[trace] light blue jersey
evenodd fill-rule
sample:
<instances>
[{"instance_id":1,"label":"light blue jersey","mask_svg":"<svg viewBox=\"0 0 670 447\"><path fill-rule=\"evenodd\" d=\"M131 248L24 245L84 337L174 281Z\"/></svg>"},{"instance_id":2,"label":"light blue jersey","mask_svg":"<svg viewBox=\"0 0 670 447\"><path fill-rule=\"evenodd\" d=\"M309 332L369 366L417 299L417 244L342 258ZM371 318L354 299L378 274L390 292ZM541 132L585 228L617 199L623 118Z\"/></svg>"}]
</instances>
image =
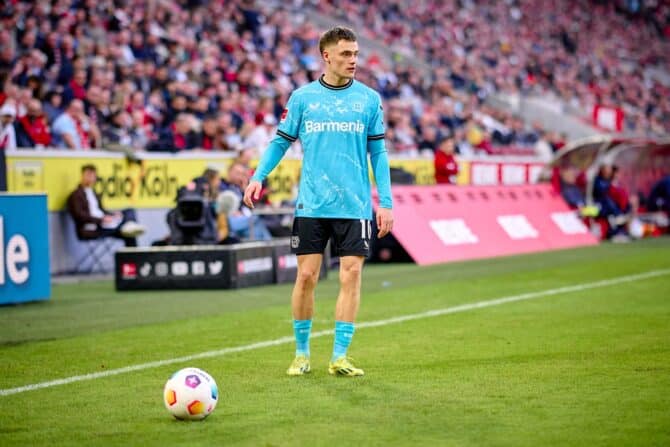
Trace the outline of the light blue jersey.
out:
<instances>
[{"instance_id":1,"label":"light blue jersey","mask_svg":"<svg viewBox=\"0 0 670 447\"><path fill-rule=\"evenodd\" d=\"M372 214L371 191L368 166L368 153L377 185L381 208L392 208L389 165L384 142L383 110L380 97L376 92L363 84L354 80L341 87L329 86L321 78L294 91L282 115L277 133L262 158L252 180L263 181L279 162L292 142L300 139L303 149L303 156L298 197L296 203L296 216L303 217L328 218L371 219Z\"/></svg>"}]
</instances>

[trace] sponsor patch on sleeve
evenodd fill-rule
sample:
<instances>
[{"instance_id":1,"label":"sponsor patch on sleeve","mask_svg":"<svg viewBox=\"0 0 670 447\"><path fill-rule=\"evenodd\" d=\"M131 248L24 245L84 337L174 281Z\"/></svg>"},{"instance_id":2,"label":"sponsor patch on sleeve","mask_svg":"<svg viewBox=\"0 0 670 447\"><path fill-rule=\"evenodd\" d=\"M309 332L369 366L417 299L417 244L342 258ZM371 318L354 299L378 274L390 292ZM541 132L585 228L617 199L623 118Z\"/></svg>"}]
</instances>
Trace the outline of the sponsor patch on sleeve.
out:
<instances>
[{"instance_id":1,"label":"sponsor patch on sleeve","mask_svg":"<svg viewBox=\"0 0 670 447\"><path fill-rule=\"evenodd\" d=\"M288 114L288 110L286 107L282 112L280 119L280 123L286 122L285 121L286 119Z\"/></svg>"}]
</instances>

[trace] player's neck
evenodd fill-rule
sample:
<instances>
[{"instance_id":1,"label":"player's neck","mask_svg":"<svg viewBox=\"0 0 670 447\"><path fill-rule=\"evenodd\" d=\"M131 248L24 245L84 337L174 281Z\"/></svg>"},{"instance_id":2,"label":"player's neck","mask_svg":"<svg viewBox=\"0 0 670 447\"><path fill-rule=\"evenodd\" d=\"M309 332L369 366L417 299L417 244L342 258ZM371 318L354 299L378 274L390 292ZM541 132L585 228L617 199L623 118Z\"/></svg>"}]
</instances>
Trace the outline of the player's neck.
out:
<instances>
[{"instance_id":1,"label":"player's neck","mask_svg":"<svg viewBox=\"0 0 670 447\"><path fill-rule=\"evenodd\" d=\"M341 77L331 72L325 72L322 77L322 81L330 86L335 87L341 87L346 85L350 83L353 79L346 77Z\"/></svg>"}]
</instances>

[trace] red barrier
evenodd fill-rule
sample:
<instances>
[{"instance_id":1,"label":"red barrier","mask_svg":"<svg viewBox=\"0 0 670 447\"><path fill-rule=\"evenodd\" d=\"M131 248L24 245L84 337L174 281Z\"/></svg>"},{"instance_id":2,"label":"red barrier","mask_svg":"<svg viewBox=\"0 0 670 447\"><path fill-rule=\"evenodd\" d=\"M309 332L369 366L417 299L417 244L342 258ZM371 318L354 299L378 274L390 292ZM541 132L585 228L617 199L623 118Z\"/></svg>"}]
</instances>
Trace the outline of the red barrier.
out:
<instances>
[{"instance_id":1,"label":"red barrier","mask_svg":"<svg viewBox=\"0 0 670 447\"><path fill-rule=\"evenodd\" d=\"M413 259L421 265L452 261L500 256L598 244L597 240L549 184L488 187L443 185L435 186L393 186L395 220L393 234Z\"/></svg>"}]
</instances>

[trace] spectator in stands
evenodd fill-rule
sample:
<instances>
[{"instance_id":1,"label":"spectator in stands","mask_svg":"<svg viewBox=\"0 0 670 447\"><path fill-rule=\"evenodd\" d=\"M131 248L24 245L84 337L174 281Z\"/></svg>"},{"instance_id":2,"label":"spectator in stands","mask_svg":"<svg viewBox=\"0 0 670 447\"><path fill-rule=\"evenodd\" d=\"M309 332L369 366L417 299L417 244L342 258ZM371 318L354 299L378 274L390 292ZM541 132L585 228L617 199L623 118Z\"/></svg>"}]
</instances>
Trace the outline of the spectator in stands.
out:
<instances>
[{"instance_id":1,"label":"spectator in stands","mask_svg":"<svg viewBox=\"0 0 670 447\"><path fill-rule=\"evenodd\" d=\"M420 134L420 139L418 143L418 147L421 152L428 150L431 154L437 151L437 149L439 142L439 131L437 127L432 125L429 125L422 128Z\"/></svg>"},{"instance_id":2,"label":"spectator in stands","mask_svg":"<svg viewBox=\"0 0 670 447\"><path fill-rule=\"evenodd\" d=\"M277 122L276 118L270 113L266 113L262 118L261 122L254 127L244 140L243 148L248 149L253 149L255 157L260 158L274 135Z\"/></svg>"},{"instance_id":3,"label":"spectator in stands","mask_svg":"<svg viewBox=\"0 0 670 447\"><path fill-rule=\"evenodd\" d=\"M78 238L84 240L105 237L116 237L124 240L126 246L137 246L136 237L145 232L144 227L137 223L135 210L127 209L120 212L110 212L103 207L100 196L93 189L97 179L97 171L95 165L87 164L82 167L80 184L67 198L67 208L75 223Z\"/></svg>"},{"instance_id":4,"label":"spectator in stands","mask_svg":"<svg viewBox=\"0 0 670 447\"><path fill-rule=\"evenodd\" d=\"M450 135L443 138L438 144L438 150L435 151L434 160L435 178L436 184L456 184L459 168L458 163L454 157L455 149L455 142L453 136Z\"/></svg>"},{"instance_id":5,"label":"spectator in stands","mask_svg":"<svg viewBox=\"0 0 670 447\"><path fill-rule=\"evenodd\" d=\"M4 151L17 148L16 134L14 124L14 120L16 116L16 109L14 105L8 102L5 102L0 109L0 150L4 152Z\"/></svg>"},{"instance_id":6,"label":"spectator in stands","mask_svg":"<svg viewBox=\"0 0 670 447\"><path fill-rule=\"evenodd\" d=\"M73 99L66 109L54 122L52 127L53 133L53 141L56 147L71 149L89 149L96 140L98 133L97 127L89 122L88 118L84 115L84 105L82 101L78 99Z\"/></svg>"},{"instance_id":7,"label":"spectator in stands","mask_svg":"<svg viewBox=\"0 0 670 447\"><path fill-rule=\"evenodd\" d=\"M153 134L152 129L152 125L147 121L144 111L135 110L132 112L131 119L132 123L130 132L131 140L131 147L136 150L142 150L146 148Z\"/></svg>"},{"instance_id":8,"label":"spectator in stands","mask_svg":"<svg viewBox=\"0 0 670 447\"><path fill-rule=\"evenodd\" d=\"M534 145L534 150L535 154L542 162L547 163L552 160L554 151L549 141L548 141L546 133L541 130L537 130L537 140Z\"/></svg>"},{"instance_id":9,"label":"spectator in stands","mask_svg":"<svg viewBox=\"0 0 670 447\"><path fill-rule=\"evenodd\" d=\"M39 2L17 2L6 19L1 61L11 81L0 95L0 105L6 96L23 108L26 94L43 100L43 109L49 123L53 123L63 104L59 93L86 100L85 114L102 132L111 120L109 111L123 108L131 114L144 107L152 128L147 138L158 139L180 113L191 113L201 118L214 111L219 112L219 144L212 149L239 150L241 130L253 125L255 115L270 113L278 117L290 91L314 77L314 55L305 54L307 36L316 34L313 27L293 25L288 19L292 8L315 8L359 23L369 36L418 61L432 65L425 80L415 67L388 66L379 55L370 55L372 70L362 67L359 75L381 91L388 114L389 150L414 154L417 141L430 141L430 133L420 121L430 108L435 108L441 134L447 127L456 134L473 116L484 137L472 146L482 152L500 153L499 147L534 142L532 134L516 136L517 125L509 113L490 109L482 103L491 93L500 92L514 98L521 92L559 102L556 107L590 115L593 104L609 104L624 111L625 130L658 134L670 131L670 91L651 72L654 67L667 74L666 54L670 53L668 40L659 36L669 8L661 2L650 2L647 15L630 17L620 14L611 2L590 2L587 7L572 8L569 0L509 2L439 2L418 8L393 8L391 22L383 3L334 0L280 6L233 0L222 6L214 2L166 0L150 8L136 9L133 2L114 3L113 8L84 8L82 2L62 0L47 8ZM261 25L248 26L246 14L254 16ZM103 116L96 120L89 104L93 102ZM395 117L392 108L399 108L407 118ZM44 98L39 95L42 89L51 92ZM93 135L92 147L101 142ZM458 151L465 139L457 138ZM612 38L611 29L618 30L617 38ZM202 147L211 144L203 136ZM19 108L16 117L24 116Z\"/></svg>"},{"instance_id":10,"label":"spectator in stands","mask_svg":"<svg viewBox=\"0 0 670 447\"><path fill-rule=\"evenodd\" d=\"M164 125L167 126L173 123L180 114L184 114L188 112L187 108L188 104L187 97L182 93L175 93L172 98L169 104L165 118Z\"/></svg>"},{"instance_id":11,"label":"spectator in stands","mask_svg":"<svg viewBox=\"0 0 670 447\"><path fill-rule=\"evenodd\" d=\"M84 106L85 114L89 121L103 131L111 117L110 100L106 91L95 85L91 85L86 92L86 96L84 102Z\"/></svg>"},{"instance_id":12,"label":"spectator in stands","mask_svg":"<svg viewBox=\"0 0 670 447\"><path fill-rule=\"evenodd\" d=\"M63 106L61 90L58 87L57 89L51 90L45 95L45 100L43 104L44 113L48 123L52 123L53 124L57 117L64 111Z\"/></svg>"},{"instance_id":13,"label":"spectator in stands","mask_svg":"<svg viewBox=\"0 0 670 447\"><path fill-rule=\"evenodd\" d=\"M455 138L456 152L461 155L468 157L471 157L475 155L475 150L466 137L465 133L465 129L461 128L456 129L454 136Z\"/></svg>"},{"instance_id":14,"label":"spectator in stands","mask_svg":"<svg viewBox=\"0 0 670 447\"><path fill-rule=\"evenodd\" d=\"M585 6L575 7L569 0L561 0L551 3L535 0L520 2L437 2L424 7L392 9L393 24L389 24L388 16L390 9L379 2L350 2L346 0L329 0L318 3L317 8L326 14L342 17L367 30L369 37L393 46L396 52L446 68L434 81L448 84L450 97L455 92L466 92L479 101L492 92L539 94L550 100L562 101L568 107L590 115L592 105L601 100L625 109L634 119L626 120L631 130L653 132L657 121L647 107L648 102L642 92L662 89L661 82L649 75L647 69L653 66L667 72L664 62L668 53L668 40L659 36L658 17L663 23L668 21L668 6L663 2L629 2L636 5L650 3L646 18L620 14L615 2L591 1ZM657 98L655 110L668 102L666 93L665 98ZM670 125L666 112L665 134ZM612 29L618 30L617 38L612 39Z\"/></svg>"},{"instance_id":15,"label":"spectator in stands","mask_svg":"<svg viewBox=\"0 0 670 447\"><path fill-rule=\"evenodd\" d=\"M47 120L42 111L42 105L40 101L36 99L30 99L27 105L27 113L23 117L19 118L16 124L16 130L17 146L24 148L41 148L48 147L51 143L51 134Z\"/></svg>"},{"instance_id":16,"label":"spectator in stands","mask_svg":"<svg viewBox=\"0 0 670 447\"><path fill-rule=\"evenodd\" d=\"M567 139L567 135L563 133L555 132L550 132L548 136L548 140L552 148L553 153L557 152L565 146Z\"/></svg>"},{"instance_id":17,"label":"spectator in stands","mask_svg":"<svg viewBox=\"0 0 670 447\"><path fill-rule=\"evenodd\" d=\"M220 114L218 122L220 131L220 135L219 137L223 150L230 151L237 151L243 148L243 144L242 139L233 121L233 116L230 114Z\"/></svg>"},{"instance_id":18,"label":"spectator in stands","mask_svg":"<svg viewBox=\"0 0 670 447\"><path fill-rule=\"evenodd\" d=\"M87 74L85 69L80 69L75 71L74 75L67 85L64 90L63 97L66 103L71 101L74 99L85 100L87 95L86 88Z\"/></svg>"},{"instance_id":19,"label":"spectator in stands","mask_svg":"<svg viewBox=\"0 0 670 447\"><path fill-rule=\"evenodd\" d=\"M132 119L128 113L122 110L119 110L111 114L111 125L107 126L103 133L103 143L106 148L111 149L128 149L132 147L133 143L131 134L132 124Z\"/></svg>"},{"instance_id":20,"label":"spectator in stands","mask_svg":"<svg viewBox=\"0 0 670 447\"><path fill-rule=\"evenodd\" d=\"M166 151L177 152L190 149L198 148L200 145L199 136L197 132L199 124L198 120L193 115L186 113L179 113L173 122L159 134L158 140L149 143L147 149L153 151Z\"/></svg>"},{"instance_id":21,"label":"spectator in stands","mask_svg":"<svg viewBox=\"0 0 670 447\"><path fill-rule=\"evenodd\" d=\"M220 149L220 145L218 121L216 115L206 115L202 123L202 130L200 140L200 146L202 149L209 150Z\"/></svg>"}]
</instances>

